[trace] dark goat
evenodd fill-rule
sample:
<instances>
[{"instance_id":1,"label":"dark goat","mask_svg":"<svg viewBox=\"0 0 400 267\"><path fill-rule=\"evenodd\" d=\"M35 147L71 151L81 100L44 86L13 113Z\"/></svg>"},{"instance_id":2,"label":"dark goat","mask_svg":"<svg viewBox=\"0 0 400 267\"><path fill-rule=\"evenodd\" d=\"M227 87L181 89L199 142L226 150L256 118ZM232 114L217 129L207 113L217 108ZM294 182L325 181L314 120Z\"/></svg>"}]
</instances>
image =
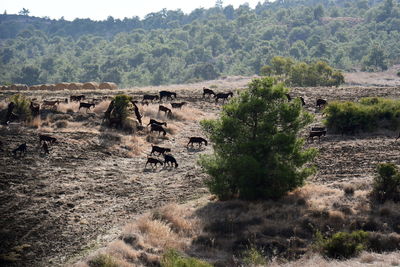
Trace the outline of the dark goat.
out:
<instances>
[{"instance_id":1,"label":"dark goat","mask_svg":"<svg viewBox=\"0 0 400 267\"><path fill-rule=\"evenodd\" d=\"M290 102L292 99L290 95L291 94L285 93L285 97L286 96L288 101Z\"/></svg>"},{"instance_id":2,"label":"dark goat","mask_svg":"<svg viewBox=\"0 0 400 267\"><path fill-rule=\"evenodd\" d=\"M134 108L134 112L136 117L140 124L141 125L142 125L142 121L141 118L143 117L140 113L139 109L135 103L133 102L135 101L131 101L132 105L133 103Z\"/></svg>"},{"instance_id":3,"label":"dark goat","mask_svg":"<svg viewBox=\"0 0 400 267\"><path fill-rule=\"evenodd\" d=\"M181 109L183 105L184 105L188 104L186 102L182 102L180 103L171 103L172 108L177 108Z\"/></svg>"},{"instance_id":4,"label":"dark goat","mask_svg":"<svg viewBox=\"0 0 400 267\"><path fill-rule=\"evenodd\" d=\"M190 137L190 139L187 145L187 147L188 147L190 143L193 148L194 143L198 143L200 148L203 142L204 142L207 147L208 143L207 140L201 137Z\"/></svg>"},{"instance_id":5,"label":"dark goat","mask_svg":"<svg viewBox=\"0 0 400 267\"><path fill-rule=\"evenodd\" d=\"M162 131L164 136L166 135L166 131L165 130L162 126L154 124L151 124L151 128L150 131L151 133L155 131L157 131L159 134L159 136Z\"/></svg>"},{"instance_id":6,"label":"dark goat","mask_svg":"<svg viewBox=\"0 0 400 267\"><path fill-rule=\"evenodd\" d=\"M203 88L203 99L206 95L211 96L212 94L214 98L216 95L214 91L208 88L204 87Z\"/></svg>"},{"instance_id":7,"label":"dark goat","mask_svg":"<svg viewBox=\"0 0 400 267\"><path fill-rule=\"evenodd\" d=\"M39 141L40 143L44 142L48 142L52 144L53 144L58 141L57 140L57 139L53 137L46 135L39 135Z\"/></svg>"},{"instance_id":8,"label":"dark goat","mask_svg":"<svg viewBox=\"0 0 400 267\"><path fill-rule=\"evenodd\" d=\"M143 98L142 102L146 100L150 100L151 101L160 99L159 98L159 96L157 95L147 95L147 94L143 96Z\"/></svg>"},{"instance_id":9,"label":"dark goat","mask_svg":"<svg viewBox=\"0 0 400 267\"><path fill-rule=\"evenodd\" d=\"M61 102L58 100L52 101L44 100L42 106L45 106L53 108L57 108L57 105Z\"/></svg>"},{"instance_id":10,"label":"dark goat","mask_svg":"<svg viewBox=\"0 0 400 267\"><path fill-rule=\"evenodd\" d=\"M85 96L83 95L71 95L70 97L70 101L73 102L80 102L80 101L85 99Z\"/></svg>"},{"instance_id":11,"label":"dark goat","mask_svg":"<svg viewBox=\"0 0 400 267\"><path fill-rule=\"evenodd\" d=\"M79 107L78 111L79 110L82 108L86 108L86 113L89 109L90 111L90 109L92 106L95 107L95 103L87 103L81 102L79 106Z\"/></svg>"},{"instance_id":12,"label":"dark goat","mask_svg":"<svg viewBox=\"0 0 400 267\"><path fill-rule=\"evenodd\" d=\"M317 99L316 102L316 107L320 108L325 106L326 104L327 106L327 101L323 99Z\"/></svg>"},{"instance_id":13,"label":"dark goat","mask_svg":"<svg viewBox=\"0 0 400 267\"><path fill-rule=\"evenodd\" d=\"M19 156L22 156L23 153L25 155L27 151L27 147L26 143L22 143L24 144L20 144L17 148L12 151L12 152L14 156L15 157L16 157L18 152L19 152Z\"/></svg>"},{"instance_id":14,"label":"dark goat","mask_svg":"<svg viewBox=\"0 0 400 267\"><path fill-rule=\"evenodd\" d=\"M178 164L176 160L172 155L164 154L164 163L166 167L167 165L172 167L175 163L175 168L179 167L178 166Z\"/></svg>"},{"instance_id":15,"label":"dark goat","mask_svg":"<svg viewBox=\"0 0 400 267\"><path fill-rule=\"evenodd\" d=\"M156 152L160 154L158 155L162 154L165 154L167 152L171 152L171 149L169 148L165 148L157 146L153 146L152 144L152 149L150 155L154 155L152 154Z\"/></svg>"},{"instance_id":16,"label":"dark goat","mask_svg":"<svg viewBox=\"0 0 400 267\"><path fill-rule=\"evenodd\" d=\"M168 116L168 115L172 114L172 113L171 109L168 108L162 105L160 105L159 108L159 112L162 111Z\"/></svg>"},{"instance_id":17,"label":"dark goat","mask_svg":"<svg viewBox=\"0 0 400 267\"><path fill-rule=\"evenodd\" d=\"M303 106L307 105L306 104L304 98L300 96L299 99L300 99Z\"/></svg>"},{"instance_id":18,"label":"dark goat","mask_svg":"<svg viewBox=\"0 0 400 267\"><path fill-rule=\"evenodd\" d=\"M317 126L319 127L313 127L312 126L311 131L322 131L326 130L326 128L321 126Z\"/></svg>"},{"instance_id":19,"label":"dark goat","mask_svg":"<svg viewBox=\"0 0 400 267\"><path fill-rule=\"evenodd\" d=\"M312 142L314 138L316 135L319 139L320 141L320 137L323 135L324 137L326 134L326 130L322 130L324 131L312 131L310 132L308 137L307 140L310 140L311 138Z\"/></svg>"},{"instance_id":20,"label":"dark goat","mask_svg":"<svg viewBox=\"0 0 400 267\"><path fill-rule=\"evenodd\" d=\"M165 97L168 99L172 100L172 96L174 96L175 100L177 96L176 93L168 91L160 91L159 93L160 97L160 101L163 101L161 100Z\"/></svg>"},{"instance_id":21,"label":"dark goat","mask_svg":"<svg viewBox=\"0 0 400 267\"><path fill-rule=\"evenodd\" d=\"M41 150L43 150L45 154L49 154L49 148L47 144L47 142L44 142L41 148Z\"/></svg>"},{"instance_id":22,"label":"dark goat","mask_svg":"<svg viewBox=\"0 0 400 267\"><path fill-rule=\"evenodd\" d=\"M162 125L167 126L167 122L160 122L156 120L152 119L150 119L150 121L148 125L146 126L148 126L152 124L154 124L162 126Z\"/></svg>"},{"instance_id":23,"label":"dark goat","mask_svg":"<svg viewBox=\"0 0 400 267\"><path fill-rule=\"evenodd\" d=\"M148 159L147 157L147 163L146 161L145 168L146 168L148 163L150 163L153 168L155 166L156 168L158 163L159 164L162 166L165 164L161 161L155 158L153 158L149 157Z\"/></svg>"},{"instance_id":24,"label":"dark goat","mask_svg":"<svg viewBox=\"0 0 400 267\"><path fill-rule=\"evenodd\" d=\"M229 95L231 97L233 97L233 92L229 92L227 93L220 93L216 94L215 99L215 100L217 103L219 99L223 99L223 104L225 100L228 99Z\"/></svg>"},{"instance_id":25,"label":"dark goat","mask_svg":"<svg viewBox=\"0 0 400 267\"><path fill-rule=\"evenodd\" d=\"M31 113L33 117L35 117L39 116L40 112L40 106L31 101L30 106Z\"/></svg>"}]
</instances>

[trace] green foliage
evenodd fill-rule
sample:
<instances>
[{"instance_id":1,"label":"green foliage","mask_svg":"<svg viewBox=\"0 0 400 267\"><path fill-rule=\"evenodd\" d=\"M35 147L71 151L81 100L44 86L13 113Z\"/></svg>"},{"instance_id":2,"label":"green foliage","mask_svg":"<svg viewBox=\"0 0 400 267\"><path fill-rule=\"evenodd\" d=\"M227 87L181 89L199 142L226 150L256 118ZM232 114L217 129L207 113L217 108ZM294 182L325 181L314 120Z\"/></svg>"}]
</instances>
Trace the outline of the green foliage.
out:
<instances>
[{"instance_id":1,"label":"green foliage","mask_svg":"<svg viewBox=\"0 0 400 267\"><path fill-rule=\"evenodd\" d=\"M92 259L88 262L89 267L117 267L120 265L118 265L113 257L109 255L104 254L100 254Z\"/></svg>"},{"instance_id":2,"label":"green foliage","mask_svg":"<svg viewBox=\"0 0 400 267\"><path fill-rule=\"evenodd\" d=\"M180 255L177 251L173 250L168 250L162 257L161 262L161 266L164 267L212 267L212 265L204 261L202 261L198 259L190 257L185 257Z\"/></svg>"},{"instance_id":3,"label":"green foliage","mask_svg":"<svg viewBox=\"0 0 400 267\"><path fill-rule=\"evenodd\" d=\"M267 261L265 257L263 256L262 251L258 250L256 247L252 246L249 249L244 252L243 257L243 261L246 265L247 266L265 266L267 265Z\"/></svg>"},{"instance_id":4,"label":"green foliage","mask_svg":"<svg viewBox=\"0 0 400 267\"><path fill-rule=\"evenodd\" d=\"M110 116L111 118L115 118L122 122L122 123L126 121L127 117L131 114L132 103L131 102L132 98L131 96L123 95L116 95L114 99L114 108Z\"/></svg>"},{"instance_id":5,"label":"green foliage","mask_svg":"<svg viewBox=\"0 0 400 267\"><path fill-rule=\"evenodd\" d=\"M372 195L374 199L375 199L382 203L388 200L396 201L396 202L400 201L400 175L398 167L392 163L383 163L378 165L377 170L377 174L374 179Z\"/></svg>"},{"instance_id":6,"label":"green foliage","mask_svg":"<svg viewBox=\"0 0 400 267\"><path fill-rule=\"evenodd\" d=\"M13 102L15 105L14 110L13 108L13 113L17 115L21 121L27 121L31 119L32 117L30 107L30 101L25 95L21 94L15 94L9 98L9 102Z\"/></svg>"},{"instance_id":7,"label":"green foliage","mask_svg":"<svg viewBox=\"0 0 400 267\"><path fill-rule=\"evenodd\" d=\"M324 61L335 68L352 69L361 66L366 70L379 70L399 63L400 45L400 10L398 1L367 1L335 0L331 1L303 0L287 0L282 1L262 1L253 9L245 5L235 8L218 3L218 8L197 9L186 15L180 10L163 10L149 14L142 19L134 17L121 20L110 17L102 21L93 21L89 19L76 19L72 21L32 17L23 20L17 15L1 15L0 34L0 61L2 65L0 81L26 84L67 82L110 81L118 83L121 87L154 84L167 84L206 80L231 75L257 75L263 66L269 64L278 75L288 76L290 72L282 73L287 66L283 61L270 62L275 55L285 58L290 56L301 62L311 62ZM311 75L304 75L300 83L294 78L290 80L305 87ZM339 76L323 83L330 85L340 84ZM23 10L22 15L29 16L29 10ZM318 78L310 84L321 84ZM265 76L271 73L260 71Z\"/></svg>"},{"instance_id":8,"label":"green foliage","mask_svg":"<svg viewBox=\"0 0 400 267\"><path fill-rule=\"evenodd\" d=\"M329 129L333 131L345 133L351 131L362 131L371 132L378 128L385 128L393 130L397 129L400 125L400 101L398 100L379 98L374 97L370 98L364 98L359 102L332 102L326 107L324 111L326 115L326 123Z\"/></svg>"},{"instance_id":9,"label":"green foliage","mask_svg":"<svg viewBox=\"0 0 400 267\"><path fill-rule=\"evenodd\" d=\"M350 258L356 256L368 246L368 241L369 233L361 230L349 233L345 232L339 232L335 233L331 238L325 238L317 231L315 245L322 253L331 258L341 259L345 259Z\"/></svg>"},{"instance_id":10,"label":"green foliage","mask_svg":"<svg viewBox=\"0 0 400 267\"><path fill-rule=\"evenodd\" d=\"M290 58L278 57L274 57L271 61L271 66L266 65L262 67L260 73L263 75L268 75L272 74L279 75L283 75L287 77L286 82L294 86L338 86L344 82L344 77L341 71L335 70L331 67L325 62L319 61L308 64L304 62L300 62L294 63Z\"/></svg>"},{"instance_id":11,"label":"green foliage","mask_svg":"<svg viewBox=\"0 0 400 267\"><path fill-rule=\"evenodd\" d=\"M297 187L302 185L305 179L313 172L312 168L303 167L308 162L317 154L314 149L303 150L304 140L297 138L298 132L312 121L312 115L303 110L300 101L296 100L288 103L285 94L288 90L281 84L277 84L273 78L255 79L249 84L249 88L224 106L221 117L216 120L205 120L201 122L202 128L206 131L214 145L214 154L201 157L200 163L211 177L206 183L212 193L216 194L221 199L229 199L237 196L243 199L263 199L278 198Z\"/></svg>"}]
</instances>

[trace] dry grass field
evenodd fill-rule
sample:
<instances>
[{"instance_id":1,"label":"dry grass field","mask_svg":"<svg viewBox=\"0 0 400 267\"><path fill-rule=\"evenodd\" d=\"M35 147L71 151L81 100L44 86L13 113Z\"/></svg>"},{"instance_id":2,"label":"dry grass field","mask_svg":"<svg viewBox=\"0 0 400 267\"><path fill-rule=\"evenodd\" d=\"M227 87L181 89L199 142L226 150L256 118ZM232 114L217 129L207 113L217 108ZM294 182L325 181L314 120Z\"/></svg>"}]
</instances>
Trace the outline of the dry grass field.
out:
<instances>
[{"instance_id":1,"label":"dry grass field","mask_svg":"<svg viewBox=\"0 0 400 267\"><path fill-rule=\"evenodd\" d=\"M196 148L186 148L189 136L203 136L199 124L200 119L217 117L221 105L201 98L202 87L216 87L215 91L241 90L251 79L244 77L229 77L225 79L199 84L124 89L126 90L36 91L24 92L27 96L39 100L66 99L72 94L85 94L88 99L95 99L99 102L94 109L78 111L78 103L60 104L57 111L43 110L40 119L26 125L12 124L0 127L0 139L4 145L4 151L0 153L0 234L2 241L0 247L0 263L9 266L61 266L66 265L87 266L87 262L101 252L112 255L121 266L155 265L166 248L174 248L195 257L203 258L219 266L233 266L239 263L242 251L254 245L265 244L264 253L274 260L271 264L289 266L331 266L362 266L366 263L399 266L398 252L384 256L366 252L352 262L329 263L311 251L313 233L317 228L326 231L362 229L376 232L383 241L391 237L397 243L400 239L400 205L393 203L377 206L371 204L368 197L377 162L392 162L400 166L398 152L400 142L395 142L398 132L380 132L347 136L329 134L323 139L306 144L318 148L320 152L315 161L319 171L307 181L307 185L277 202L249 203L238 201L220 203L209 196L202 182L205 176L196 162L199 154L211 152L211 146ZM110 129L101 123L111 96L124 92L139 100L144 93L155 93L161 90L177 91L179 101L189 102L180 110L173 110L174 116L170 119L157 112L159 104L139 105L146 126L150 118L168 121L166 137L149 133L147 128L132 133ZM337 88L292 88L292 96L304 96L306 103L305 108L316 115L315 125L323 120L321 112L315 109L315 99L320 98L331 100L357 100L371 95L400 99L400 87L344 87ZM152 144L170 147L179 164L178 168L144 167ZM40 153L38 133L45 133L57 138L58 142L50 146L50 155ZM28 146L27 156L15 159L9 152L24 141ZM16 92L0 92L0 109L5 108L4 100ZM288 259L302 259L285 264L277 255L284 256ZM345 193L354 190L353 194Z\"/></svg>"}]
</instances>

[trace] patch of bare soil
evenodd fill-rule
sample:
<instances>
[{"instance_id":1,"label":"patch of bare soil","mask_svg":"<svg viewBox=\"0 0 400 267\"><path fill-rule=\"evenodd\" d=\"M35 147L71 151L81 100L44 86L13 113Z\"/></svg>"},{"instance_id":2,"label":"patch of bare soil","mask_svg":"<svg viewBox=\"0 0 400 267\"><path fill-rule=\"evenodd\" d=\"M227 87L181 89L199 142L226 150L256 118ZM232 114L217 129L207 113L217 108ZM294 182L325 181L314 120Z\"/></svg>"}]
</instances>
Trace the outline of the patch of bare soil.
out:
<instances>
[{"instance_id":1,"label":"patch of bare soil","mask_svg":"<svg viewBox=\"0 0 400 267\"><path fill-rule=\"evenodd\" d=\"M400 65L394 65L385 71L379 72L354 72L344 73L346 84L352 85L371 86L400 86L400 77L396 75L400 70Z\"/></svg>"},{"instance_id":2,"label":"patch of bare soil","mask_svg":"<svg viewBox=\"0 0 400 267\"><path fill-rule=\"evenodd\" d=\"M169 120L157 112L158 105L141 106L145 125L150 117L168 121L168 133L165 138L149 134L146 129L133 134L109 130L101 124L103 109L78 113L76 105L65 106L57 118L49 110L38 128L13 125L0 127L0 138L4 145L5 152L0 152L0 235L1 239L0 252L3 264L11 266L58 266L70 261L71 257L80 253L113 229L124 225L137 215L172 202L182 202L199 197L208 193L202 182L205 177L196 162L200 153L210 153L210 146L199 149L185 148L189 136L203 136L199 126L199 119L217 116L221 106L201 98L201 87L175 88L171 86L167 89L178 92L178 100L190 103ZM323 185L336 190L349 183L367 187L373 175L376 163L390 161L400 165L396 151L399 145L393 141L397 134L388 132L365 135L349 136L334 135L329 133L326 137L306 145L318 147L321 151L315 162L318 167L318 173L310 179L312 183ZM305 97L307 110L316 114L316 125L323 120L322 112L315 109L315 99L320 98L331 100L357 100L362 97L377 96L399 98L400 90L394 87L344 87L340 88L293 88L291 95ZM179 164L179 168L144 168L152 143L170 147ZM130 89L123 91L82 91L87 97L97 99L123 92L140 99L144 92L156 92L160 87L148 89ZM46 132L60 141L50 147L50 155L42 155L38 146L38 132ZM63 99L74 93L69 91L51 92L32 91L26 93L30 97L40 99ZM25 140L28 145L28 155L15 159L9 152ZM228 82L217 86L223 91L228 89ZM13 92L0 95L4 99ZM229 89L242 88L234 85ZM58 123L66 120L66 125Z\"/></svg>"}]
</instances>

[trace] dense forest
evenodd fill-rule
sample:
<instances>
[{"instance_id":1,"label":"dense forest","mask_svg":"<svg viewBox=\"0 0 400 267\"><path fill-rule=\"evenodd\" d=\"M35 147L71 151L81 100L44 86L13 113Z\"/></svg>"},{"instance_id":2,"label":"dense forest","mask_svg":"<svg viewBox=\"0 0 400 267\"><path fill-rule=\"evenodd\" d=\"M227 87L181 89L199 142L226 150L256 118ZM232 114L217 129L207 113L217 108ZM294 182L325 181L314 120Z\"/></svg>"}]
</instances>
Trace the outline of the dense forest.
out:
<instances>
[{"instance_id":1,"label":"dense forest","mask_svg":"<svg viewBox=\"0 0 400 267\"><path fill-rule=\"evenodd\" d=\"M218 0L213 8L207 9L199 8L186 15L180 10L164 10L146 15L144 19L134 17L121 20L110 17L103 21L93 21L89 19L76 19L72 21L33 17L29 16L29 11L25 10L18 15L0 14L0 83L25 83L29 85L44 83L90 81L108 81L117 83L122 87L130 86L193 82L231 75L248 75L259 74L263 66L268 65L275 56L290 57L294 60L307 62L324 61L336 68L347 70L361 69L371 71L385 69L389 66L400 62L400 0L282 0L260 3L253 9L244 4L235 9L232 5L225 6Z\"/></svg>"}]
</instances>

